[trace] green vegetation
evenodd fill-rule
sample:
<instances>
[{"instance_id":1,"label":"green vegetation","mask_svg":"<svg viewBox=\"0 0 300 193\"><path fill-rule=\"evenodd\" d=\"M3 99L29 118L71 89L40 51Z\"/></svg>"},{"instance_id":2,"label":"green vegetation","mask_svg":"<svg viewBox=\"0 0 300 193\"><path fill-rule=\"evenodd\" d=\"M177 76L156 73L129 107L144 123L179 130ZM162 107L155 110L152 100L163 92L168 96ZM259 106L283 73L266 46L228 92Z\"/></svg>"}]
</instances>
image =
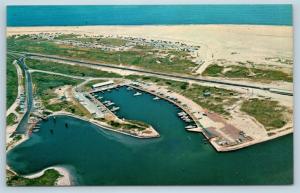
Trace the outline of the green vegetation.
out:
<instances>
[{"instance_id":1,"label":"green vegetation","mask_svg":"<svg viewBox=\"0 0 300 193\"><path fill-rule=\"evenodd\" d=\"M48 61L45 61L33 59L26 59L26 63L28 67L33 69L49 71L59 73L77 76L88 77L101 77L118 78L122 76L114 73L108 72L107 72L95 69L77 65L78 66L74 66L66 64Z\"/></svg>"},{"instance_id":2,"label":"green vegetation","mask_svg":"<svg viewBox=\"0 0 300 193\"><path fill-rule=\"evenodd\" d=\"M8 186L53 186L61 175L60 176L59 172L53 169L47 169L42 176L35 178L31 179L22 177L18 175L16 175L11 172L7 170L7 180L6 182Z\"/></svg>"},{"instance_id":3,"label":"green vegetation","mask_svg":"<svg viewBox=\"0 0 300 193\"><path fill-rule=\"evenodd\" d=\"M46 104L45 108L52 111L60 111L64 110L64 111L72 113L79 116L85 116L89 114L83 107L81 108L78 107L78 105L76 105L70 102L66 101L60 101L62 102L51 104Z\"/></svg>"},{"instance_id":4,"label":"green vegetation","mask_svg":"<svg viewBox=\"0 0 300 193\"><path fill-rule=\"evenodd\" d=\"M241 107L241 111L243 111L252 116L259 122L264 125L267 130L270 130L279 128L283 127L286 123L286 122L284 115L285 111L286 113L286 109L282 106L279 105L277 101L264 100L255 98L243 102L242 106Z\"/></svg>"},{"instance_id":5,"label":"green vegetation","mask_svg":"<svg viewBox=\"0 0 300 193\"><path fill-rule=\"evenodd\" d=\"M281 71L277 70L273 70L269 69L270 70L254 68L249 68L242 66L230 65L225 68L230 69L225 72L224 71L225 67L224 66L220 66L216 64L211 64L203 73L203 75L207 76L218 77L239 78L250 78L254 80L267 81L285 81L290 82L294 81L292 75L290 75Z\"/></svg>"},{"instance_id":6,"label":"green vegetation","mask_svg":"<svg viewBox=\"0 0 300 193\"><path fill-rule=\"evenodd\" d=\"M78 84L83 81L81 80L74 79L67 77L63 77L63 76L47 74L43 73L38 73L36 72L32 74L32 80L35 86L36 86L35 89L37 95L46 103L50 100L48 99L55 98L56 96L56 94L54 92L55 88L62 86L69 85L73 85L73 86Z\"/></svg>"},{"instance_id":7,"label":"green vegetation","mask_svg":"<svg viewBox=\"0 0 300 193\"><path fill-rule=\"evenodd\" d=\"M11 113L7 116L6 121L7 125L12 125L16 123L16 118L17 118L15 114L13 113Z\"/></svg>"},{"instance_id":8,"label":"green vegetation","mask_svg":"<svg viewBox=\"0 0 300 193\"><path fill-rule=\"evenodd\" d=\"M201 106L211 111L221 114L225 115L229 115L229 112L225 108L232 105L239 100L238 93L229 90L212 87L203 86L194 84L188 85L189 83L170 80L162 79L161 78L146 76L130 75L125 78L136 80L140 80L148 82L153 82L159 85L166 86L171 90L181 94L192 100ZM204 96L204 93L206 93L209 92L211 96Z\"/></svg>"},{"instance_id":9,"label":"green vegetation","mask_svg":"<svg viewBox=\"0 0 300 193\"><path fill-rule=\"evenodd\" d=\"M118 64L131 65L143 68L161 72L176 73L190 73L190 69L198 65L191 61L187 56L187 52L183 51L169 50L159 50L147 47L143 47L140 50L138 46L133 49L124 51L107 51L95 48L84 48L68 45L64 45L58 44L51 40L34 40L29 37L19 38L9 37L7 41L9 50L24 52L29 52L61 56L71 58L79 59L83 59L93 61L101 62L109 64ZM106 44L113 45L122 44L124 40L120 40L109 38L99 39L100 44ZM92 41L87 38L83 38L82 41ZM81 41L78 37L76 40ZM94 39L91 40L95 41Z\"/></svg>"},{"instance_id":10,"label":"green vegetation","mask_svg":"<svg viewBox=\"0 0 300 193\"><path fill-rule=\"evenodd\" d=\"M151 126L143 122L134 120L126 120L127 123L122 123L114 121L109 121L108 124L117 129L129 130L133 130L136 129L140 131L142 131Z\"/></svg>"},{"instance_id":11,"label":"green vegetation","mask_svg":"<svg viewBox=\"0 0 300 193\"><path fill-rule=\"evenodd\" d=\"M19 134L15 135L13 138L13 141L17 141L16 142L22 139L22 135L17 135Z\"/></svg>"},{"instance_id":12,"label":"green vegetation","mask_svg":"<svg viewBox=\"0 0 300 193\"><path fill-rule=\"evenodd\" d=\"M6 72L7 76L6 89L7 96L6 97L6 107L7 109L13 104L16 99L18 92L18 78L17 71L14 65L13 64L13 58L7 55L7 68Z\"/></svg>"},{"instance_id":13,"label":"green vegetation","mask_svg":"<svg viewBox=\"0 0 300 193\"><path fill-rule=\"evenodd\" d=\"M57 36L53 39L58 40L71 40L75 39L80 35L74 34L62 34Z\"/></svg>"},{"instance_id":14,"label":"green vegetation","mask_svg":"<svg viewBox=\"0 0 300 193\"><path fill-rule=\"evenodd\" d=\"M113 38L98 38L97 37L96 42L103 45L118 46L124 46L128 41L123 39ZM92 41L94 41L93 39Z\"/></svg>"},{"instance_id":15,"label":"green vegetation","mask_svg":"<svg viewBox=\"0 0 300 193\"><path fill-rule=\"evenodd\" d=\"M96 43L101 45L114 46L124 46L128 41L123 39L117 38L111 38L101 37L97 38L91 37L80 37L79 35L75 34L62 34L57 36L53 39L58 40L72 40L85 43Z\"/></svg>"},{"instance_id":16,"label":"green vegetation","mask_svg":"<svg viewBox=\"0 0 300 193\"><path fill-rule=\"evenodd\" d=\"M207 67L203 73L203 75L208 76L214 76L212 77L220 76L224 68L224 67L214 64L212 65L211 65L208 67Z\"/></svg>"},{"instance_id":17,"label":"green vegetation","mask_svg":"<svg viewBox=\"0 0 300 193\"><path fill-rule=\"evenodd\" d=\"M54 94L54 90L58 87L66 85L73 85L73 86L78 84L82 81L80 80L72 79L70 78L56 75L52 75L41 73L33 73L32 76L32 80L36 87L36 94L41 98L43 103L47 109L54 111L57 111L64 110L71 113L81 116L87 115L87 114L86 110L80 107L79 109L78 105L74 104L63 99L60 99L60 102L53 104L49 104L49 100L57 97L55 93Z\"/></svg>"}]
</instances>

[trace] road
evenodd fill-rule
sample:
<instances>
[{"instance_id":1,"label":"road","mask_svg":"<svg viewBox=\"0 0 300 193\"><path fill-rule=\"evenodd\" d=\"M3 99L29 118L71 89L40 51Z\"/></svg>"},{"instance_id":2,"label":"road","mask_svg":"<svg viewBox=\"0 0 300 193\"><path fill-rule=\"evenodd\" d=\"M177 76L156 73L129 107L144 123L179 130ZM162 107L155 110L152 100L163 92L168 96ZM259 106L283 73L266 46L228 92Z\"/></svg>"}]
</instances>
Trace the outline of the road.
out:
<instances>
[{"instance_id":1,"label":"road","mask_svg":"<svg viewBox=\"0 0 300 193\"><path fill-rule=\"evenodd\" d=\"M15 134L24 134L27 132L28 120L30 116L31 110L32 112L33 101L32 84L31 75L28 71L28 69L25 63L24 59L26 58L22 57L18 60L18 62L25 73L25 83L27 106L27 110L25 113L18 126L16 129Z\"/></svg>"},{"instance_id":2,"label":"road","mask_svg":"<svg viewBox=\"0 0 300 193\"><path fill-rule=\"evenodd\" d=\"M15 59L13 63L16 68L17 72L18 82L18 91L17 96L13 104L8 108L6 112L6 116L7 116L12 113L13 113L17 116L19 116L19 113L16 112L16 109L19 104L20 96L24 88L23 89L22 80L23 76L22 74L22 70L20 66L18 65L16 60Z\"/></svg>"},{"instance_id":3,"label":"road","mask_svg":"<svg viewBox=\"0 0 300 193\"><path fill-rule=\"evenodd\" d=\"M251 84L242 83L238 83L234 81L220 80L212 79L203 77L199 78L199 77L186 76L174 74L170 74L159 72L154 72L147 70L121 66L110 64L106 64L87 61L72 59L56 56L40 54L24 52L19 52L9 51L10 53L14 53L20 55L25 55L26 57L33 58L37 57L38 58L58 61L91 67L101 67L120 70L132 72L140 73L144 75L151 75L156 76L167 79L173 79L187 82L190 81L198 82L203 83L207 83L211 86L223 85L230 89L234 87L238 88L251 89L259 91L260 90L265 92L270 90L270 87L265 86L261 86L255 83ZM287 90L286 92L288 95L292 95L292 92ZM258 92L256 93L260 93L262 92Z\"/></svg>"}]
</instances>

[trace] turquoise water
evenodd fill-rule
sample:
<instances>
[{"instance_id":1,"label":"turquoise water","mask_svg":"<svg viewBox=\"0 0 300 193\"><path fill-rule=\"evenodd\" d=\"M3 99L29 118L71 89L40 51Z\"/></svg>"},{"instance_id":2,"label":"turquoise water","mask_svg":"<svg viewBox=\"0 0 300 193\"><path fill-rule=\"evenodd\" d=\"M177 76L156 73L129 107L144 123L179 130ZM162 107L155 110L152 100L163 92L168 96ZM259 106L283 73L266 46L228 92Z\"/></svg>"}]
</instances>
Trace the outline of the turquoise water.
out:
<instances>
[{"instance_id":1,"label":"turquoise water","mask_svg":"<svg viewBox=\"0 0 300 193\"><path fill-rule=\"evenodd\" d=\"M292 25L292 5L277 5L151 5L137 6L131 5L123 6L119 5L103 6L8 6L7 11L7 26L71 26L94 25L152 25L197 24L244 24L267 25Z\"/></svg>"},{"instance_id":2,"label":"turquoise water","mask_svg":"<svg viewBox=\"0 0 300 193\"><path fill-rule=\"evenodd\" d=\"M264 143L252 146L238 151L225 153L218 153L208 144L203 143L203 135L196 133L186 132L184 128L185 124L177 116L178 108L163 100L153 101L153 96L146 94L137 97L133 96L134 91L129 91L123 88L102 94L106 100L111 100L121 107L118 116L130 119L142 120L154 126L161 136L160 138L150 139L139 139L101 129L87 122L64 116L57 117L55 122L52 118L42 123L40 131L32 135L30 139L10 151L7 156L7 162L13 169L21 174L29 174L54 165L63 165L72 171L77 185L166 185L171 184L175 185L222 184L289 184L293 182L293 136L289 135ZM65 127L66 121L70 127ZM53 129L53 135L49 130Z\"/></svg>"}]
</instances>

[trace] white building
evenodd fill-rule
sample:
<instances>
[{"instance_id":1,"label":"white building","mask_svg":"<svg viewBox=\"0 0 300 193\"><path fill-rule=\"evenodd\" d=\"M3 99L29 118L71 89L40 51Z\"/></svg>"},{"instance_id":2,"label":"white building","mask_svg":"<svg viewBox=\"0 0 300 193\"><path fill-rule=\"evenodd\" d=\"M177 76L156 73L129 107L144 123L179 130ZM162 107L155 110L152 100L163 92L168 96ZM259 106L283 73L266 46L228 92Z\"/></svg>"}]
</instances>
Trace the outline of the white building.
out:
<instances>
[{"instance_id":1,"label":"white building","mask_svg":"<svg viewBox=\"0 0 300 193\"><path fill-rule=\"evenodd\" d=\"M92 85L92 88L95 89L100 87L113 85L115 83L111 80L108 81L99 83Z\"/></svg>"}]
</instances>

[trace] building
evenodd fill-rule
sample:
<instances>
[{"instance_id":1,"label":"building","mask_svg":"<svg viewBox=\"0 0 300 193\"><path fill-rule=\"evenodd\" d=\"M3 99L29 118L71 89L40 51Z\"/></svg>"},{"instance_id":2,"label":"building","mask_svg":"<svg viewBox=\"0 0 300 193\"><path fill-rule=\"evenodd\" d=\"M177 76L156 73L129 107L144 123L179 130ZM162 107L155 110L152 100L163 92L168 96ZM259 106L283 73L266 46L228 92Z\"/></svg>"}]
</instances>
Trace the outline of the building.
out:
<instances>
[{"instance_id":1,"label":"building","mask_svg":"<svg viewBox=\"0 0 300 193\"><path fill-rule=\"evenodd\" d=\"M92 85L92 87L93 89L100 88L100 87L113 85L115 83L111 80L108 81L99 83Z\"/></svg>"}]
</instances>

